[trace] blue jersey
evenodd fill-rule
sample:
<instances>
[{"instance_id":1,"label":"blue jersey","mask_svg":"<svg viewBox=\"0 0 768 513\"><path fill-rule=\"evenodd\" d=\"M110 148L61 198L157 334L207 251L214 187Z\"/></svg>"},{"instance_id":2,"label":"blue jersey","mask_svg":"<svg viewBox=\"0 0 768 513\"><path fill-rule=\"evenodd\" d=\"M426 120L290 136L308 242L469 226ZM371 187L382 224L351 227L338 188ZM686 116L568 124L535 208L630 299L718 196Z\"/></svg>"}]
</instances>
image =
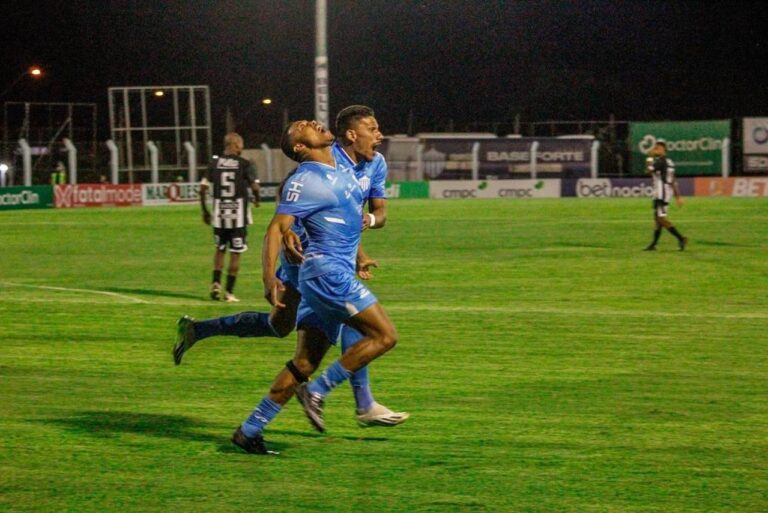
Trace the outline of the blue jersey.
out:
<instances>
[{"instance_id":1,"label":"blue jersey","mask_svg":"<svg viewBox=\"0 0 768 513\"><path fill-rule=\"evenodd\" d=\"M294 175L288 180L283 188L277 214L285 214L294 216L299 219L307 233L308 240L304 252L304 262L301 267L300 281L333 272L355 273L356 255L362 229L362 207L364 199L360 185L354 173L316 162L303 162L298 168Z\"/></svg>"},{"instance_id":2,"label":"blue jersey","mask_svg":"<svg viewBox=\"0 0 768 513\"><path fill-rule=\"evenodd\" d=\"M387 165L384 156L376 151L371 161L363 160L357 164L355 164L339 143L335 142L332 147L332 151L337 163L337 168L344 170L353 170L358 181L363 194L363 203L371 198L386 198Z\"/></svg>"}]
</instances>

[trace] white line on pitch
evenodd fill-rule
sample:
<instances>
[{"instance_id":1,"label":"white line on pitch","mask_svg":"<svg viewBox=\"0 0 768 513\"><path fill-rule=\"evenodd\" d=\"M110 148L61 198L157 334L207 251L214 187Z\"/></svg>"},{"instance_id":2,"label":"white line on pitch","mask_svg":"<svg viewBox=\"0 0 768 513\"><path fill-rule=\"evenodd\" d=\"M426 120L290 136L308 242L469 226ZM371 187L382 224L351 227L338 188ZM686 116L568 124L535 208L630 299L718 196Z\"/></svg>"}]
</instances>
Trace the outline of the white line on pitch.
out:
<instances>
[{"instance_id":1,"label":"white line on pitch","mask_svg":"<svg viewBox=\"0 0 768 513\"><path fill-rule=\"evenodd\" d=\"M21 287L48 290L83 293L94 294L126 299L133 303L149 304L149 302L141 299L126 295L107 291L103 291L88 289L71 288L50 286L37 285L6 282L0 282L0 285L5 286Z\"/></svg>"}]
</instances>

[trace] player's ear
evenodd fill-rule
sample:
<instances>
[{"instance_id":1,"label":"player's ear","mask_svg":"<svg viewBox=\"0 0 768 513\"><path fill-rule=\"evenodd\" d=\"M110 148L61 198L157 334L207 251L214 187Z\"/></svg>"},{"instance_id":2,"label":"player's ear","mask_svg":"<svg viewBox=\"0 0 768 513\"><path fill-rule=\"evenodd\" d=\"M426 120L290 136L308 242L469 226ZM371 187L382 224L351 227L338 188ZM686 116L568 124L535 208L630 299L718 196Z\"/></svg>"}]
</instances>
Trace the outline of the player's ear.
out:
<instances>
[{"instance_id":1,"label":"player's ear","mask_svg":"<svg viewBox=\"0 0 768 513\"><path fill-rule=\"evenodd\" d=\"M300 154L304 149L305 151L306 147L303 143L298 143L298 142L293 146L293 150L295 154Z\"/></svg>"},{"instance_id":2,"label":"player's ear","mask_svg":"<svg viewBox=\"0 0 768 513\"><path fill-rule=\"evenodd\" d=\"M357 139L357 134L355 130L351 128L345 132L345 137L348 141L353 142Z\"/></svg>"}]
</instances>

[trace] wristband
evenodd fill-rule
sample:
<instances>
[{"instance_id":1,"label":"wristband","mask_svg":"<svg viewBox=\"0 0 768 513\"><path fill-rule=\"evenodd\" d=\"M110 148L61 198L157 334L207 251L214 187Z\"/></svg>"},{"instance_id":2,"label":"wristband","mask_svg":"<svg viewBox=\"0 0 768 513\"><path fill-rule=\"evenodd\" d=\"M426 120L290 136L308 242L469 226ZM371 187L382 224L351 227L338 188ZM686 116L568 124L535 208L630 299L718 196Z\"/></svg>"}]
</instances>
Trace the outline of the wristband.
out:
<instances>
[{"instance_id":1,"label":"wristband","mask_svg":"<svg viewBox=\"0 0 768 513\"><path fill-rule=\"evenodd\" d=\"M376 219L374 214L370 213L368 213L369 221L370 221L369 226L370 228L374 227L376 223Z\"/></svg>"}]
</instances>

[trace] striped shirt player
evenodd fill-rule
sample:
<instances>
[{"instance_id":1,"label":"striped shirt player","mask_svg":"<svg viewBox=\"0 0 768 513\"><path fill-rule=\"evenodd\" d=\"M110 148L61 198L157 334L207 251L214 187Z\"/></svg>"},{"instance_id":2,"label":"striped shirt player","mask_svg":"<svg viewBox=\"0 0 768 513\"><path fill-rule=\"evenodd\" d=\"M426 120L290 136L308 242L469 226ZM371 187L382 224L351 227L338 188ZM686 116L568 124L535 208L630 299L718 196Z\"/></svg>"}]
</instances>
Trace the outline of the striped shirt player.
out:
<instances>
[{"instance_id":1,"label":"striped shirt player","mask_svg":"<svg viewBox=\"0 0 768 513\"><path fill-rule=\"evenodd\" d=\"M655 226L653 239L650 245L645 248L646 252L655 250L663 227L665 228L677 238L679 250L684 250L687 244L687 238L680 234L668 219L668 208L670 201L673 197L676 199L678 206L682 206L683 202L679 190L675 175L675 166L673 161L667 157L667 150L666 141L659 139L652 148L646 161L646 174L650 175L653 181L653 203Z\"/></svg>"},{"instance_id":2,"label":"striped shirt player","mask_svg":"<svg viewBox=\"0 0 768 513\"><path fill-rule=\"evenodd\" d=\"M212 299L217 300L222 299L228 302L238 302L233 293L236 277L239 270L239 258L241 253L247 251L247 226L252 223L249 195L253 191L256 206L258 206L259 181L253 164L240 156L243 148L242 138L237 133L230 133L225 136L225 150L222 156L213 158L209 165L207 178L202 179L200 198L204 221L213 226L214 242L216 247L213 276L210 293ZM221 275L227 250L231 253L227 278L226 291L222 296L221 283ZM213 205L212 214L207 210L206 192L212 186Z\"/></svg>"},{"instance_id":3,"label":"striped shirt player","mask_svg":"<svg viewBox=\"0 0 768 513\"><path fill-rule=\"evenodd\" d=\"M675 166L673 161L667 157L648 157L646 160L647 172L653 178L653 204L656 215L660 217L666 217L670 199L674 196L675 172Z\"/></svg>"}]
</instances>

